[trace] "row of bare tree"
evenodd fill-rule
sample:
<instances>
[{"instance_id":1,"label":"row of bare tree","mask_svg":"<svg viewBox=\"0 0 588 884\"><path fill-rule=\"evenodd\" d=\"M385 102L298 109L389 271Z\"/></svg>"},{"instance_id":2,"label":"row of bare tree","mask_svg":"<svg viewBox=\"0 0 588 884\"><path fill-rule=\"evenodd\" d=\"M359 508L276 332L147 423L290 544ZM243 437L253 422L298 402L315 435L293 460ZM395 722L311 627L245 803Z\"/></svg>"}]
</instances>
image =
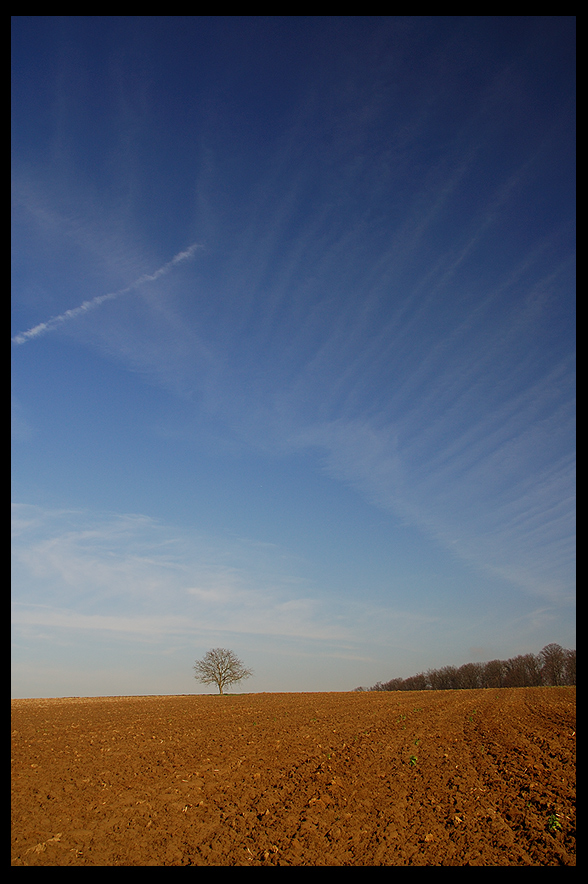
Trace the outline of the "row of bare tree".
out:
<instances>
[{"instance_id":1,"label":"row of bare tree","mask_svg":"<svg viewBox=\"0 0 588 884\"><path fill-rule=\"evenodd\" d=\"M548 644L538 655L529 653L505 660L493 660L486 663L467 663L459 667L450 666L434 669L405 678L395 678L383 683L379 682L366 690L376 691L447 690L480 688L576 685L576 651L564 649L559 644Z\"/></svg>"}]
</instances>

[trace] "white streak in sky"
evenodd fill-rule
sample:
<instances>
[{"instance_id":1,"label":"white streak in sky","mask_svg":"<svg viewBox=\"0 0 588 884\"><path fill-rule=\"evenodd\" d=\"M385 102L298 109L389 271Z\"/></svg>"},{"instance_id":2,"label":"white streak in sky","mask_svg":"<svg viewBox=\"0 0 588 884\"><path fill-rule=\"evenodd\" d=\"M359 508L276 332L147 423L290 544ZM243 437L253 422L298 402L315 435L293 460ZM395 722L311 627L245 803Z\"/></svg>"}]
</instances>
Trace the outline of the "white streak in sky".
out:
<instances>
[{"instance_id":1,"label":"white streak in sky","mask_svg":"<svg viewBox=\"0 0 588 884\"><path fill-rule=\"evenodd\" d=\"M185 250L177 254L167 263L152 274L144 274L130 285L115 292L99 296L63 313L24 332L15 335L11 340L13 344L21 345L32 339L48 333L64 323L101 306L104 302L118 298L136 289L144 283L155 281L165 275L179 263L193 256L197 249L202 248L201 244L193 244Z\"/></svg>"}]
</instances>

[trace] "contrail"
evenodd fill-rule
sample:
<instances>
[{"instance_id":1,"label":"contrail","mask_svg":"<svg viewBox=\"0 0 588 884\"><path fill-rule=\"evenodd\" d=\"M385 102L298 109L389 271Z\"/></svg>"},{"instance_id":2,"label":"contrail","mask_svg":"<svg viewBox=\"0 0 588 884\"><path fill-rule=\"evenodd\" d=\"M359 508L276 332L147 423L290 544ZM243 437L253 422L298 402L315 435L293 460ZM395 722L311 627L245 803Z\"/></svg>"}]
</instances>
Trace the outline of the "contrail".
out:
<instances>
[{"instance_id":1,"label":"contrail","mask_svg":"<svg viewBox=\"0 0 588 884\"><path fill-rule=\"evenodd\" d=\"M132 291L145 283L154 281L168 273L177 264L191 257L196 250L203 247L199 244L193 244L183 251L174 256L171 260L152 274L145 274L130 285L115 292L99 296L63 313L24 332L15 335L11 340L13 344L21 345L32 339L48 333L63 323L95 309L106 301L115 299Z\"/></svg>"}]
</instances>

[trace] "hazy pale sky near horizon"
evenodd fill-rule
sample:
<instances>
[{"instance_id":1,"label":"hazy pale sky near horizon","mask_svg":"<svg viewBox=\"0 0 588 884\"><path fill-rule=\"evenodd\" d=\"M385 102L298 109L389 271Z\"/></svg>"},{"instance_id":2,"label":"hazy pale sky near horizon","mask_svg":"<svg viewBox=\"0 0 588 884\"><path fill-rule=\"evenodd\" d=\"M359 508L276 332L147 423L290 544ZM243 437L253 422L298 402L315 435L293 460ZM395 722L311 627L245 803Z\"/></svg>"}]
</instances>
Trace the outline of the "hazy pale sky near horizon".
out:
<instances>
[{"instance_id":1,"label":"hazy pale sky near horizon","mask_svg":"<svg viewBox=\"0 0 588 884\"><path fill-rule=\"evenodd\" d=\"M439 666L540 651L549 641L575 648L575 20L572 16L327 17L17 16L12 17L12 692L15 697L202 692L191 666L210 647L231 647L255 673L241 691L347 690Z\"/></svg>"}]
</instances>

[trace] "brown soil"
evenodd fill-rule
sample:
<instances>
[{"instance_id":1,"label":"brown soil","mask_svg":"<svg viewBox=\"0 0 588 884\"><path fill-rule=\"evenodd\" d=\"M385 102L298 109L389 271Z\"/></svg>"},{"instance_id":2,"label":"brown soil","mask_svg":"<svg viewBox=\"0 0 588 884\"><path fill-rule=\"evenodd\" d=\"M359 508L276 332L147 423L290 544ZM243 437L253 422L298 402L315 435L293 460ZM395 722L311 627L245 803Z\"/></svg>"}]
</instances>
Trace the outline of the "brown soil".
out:
<instances>
[{"instance_id":1,"label":"brown soil","mask_svg":"<svg viewBox=\"0 0 588 884\"><path fill-rule=\"evenodd\" d=\"M438 692L257 694L31 700L12 700L12 865L284 865L575 866L575 687Z\"/></svg>"}]
</instances>

